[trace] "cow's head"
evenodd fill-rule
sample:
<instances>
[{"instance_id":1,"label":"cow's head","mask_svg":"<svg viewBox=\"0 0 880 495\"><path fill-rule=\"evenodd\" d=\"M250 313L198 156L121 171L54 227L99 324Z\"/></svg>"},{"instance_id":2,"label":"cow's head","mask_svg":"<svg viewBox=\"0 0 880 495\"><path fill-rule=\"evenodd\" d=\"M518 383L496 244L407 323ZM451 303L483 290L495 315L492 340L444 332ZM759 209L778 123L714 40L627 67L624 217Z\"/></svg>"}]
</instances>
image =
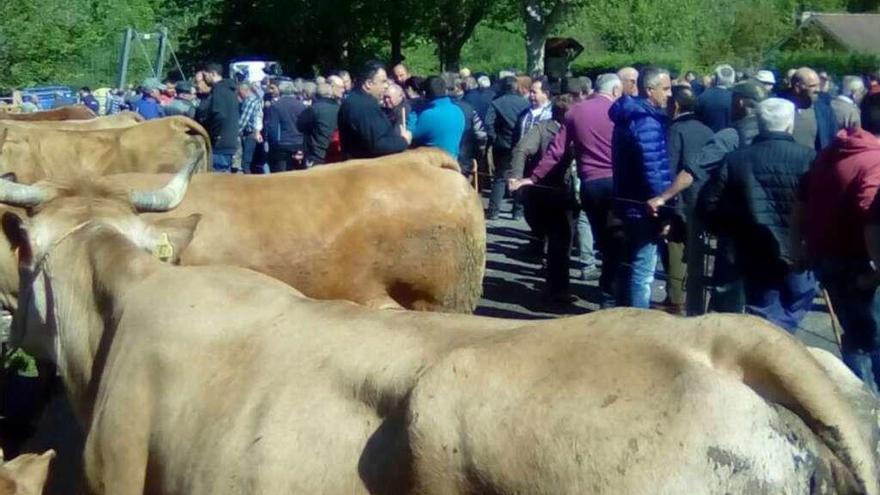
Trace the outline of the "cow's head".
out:
<instances>
[{"instance_id":1,"label":"cow's head","mask_svg":"<svg viewBox=\"0 0 880 495\"><path fill-rule=\"evenodd\" d=\"M10 210L2 214L3 232L17 262L19 275L18 306L10 340L38 357L56 361L57 329L55 325L52 288L47 273L48 259L58 247L79 232L94 229L108 229L123 236L136 246L146 251L171 256L163 260L175 262L192 238L200 216L149 221L139 216L138 212L160 212L172 210L183 200L191 176L197 165L197 159L179 172L162 188L150 191L124 191L112 189L90 180L67 183L46 181L32 185L24 185L0 179L0 203L24 210ZM55 271L83 269L75 265L63 266L53 263Z\"/></svg>"},{"instance_id":2,"label":"cow's head","mask_svg":"<svg viewBox=\"0 0 880 495\"><path fill-rule=\"evenodd\" d=\"M43 488L48 477L50 464L55 455L55 451L50 449L42 454L23 454L3 464L0 468L0 495L38 495L43 493ZM3 454L0 450L0 461L3 461Z\"/></svg>"}]
</instances>

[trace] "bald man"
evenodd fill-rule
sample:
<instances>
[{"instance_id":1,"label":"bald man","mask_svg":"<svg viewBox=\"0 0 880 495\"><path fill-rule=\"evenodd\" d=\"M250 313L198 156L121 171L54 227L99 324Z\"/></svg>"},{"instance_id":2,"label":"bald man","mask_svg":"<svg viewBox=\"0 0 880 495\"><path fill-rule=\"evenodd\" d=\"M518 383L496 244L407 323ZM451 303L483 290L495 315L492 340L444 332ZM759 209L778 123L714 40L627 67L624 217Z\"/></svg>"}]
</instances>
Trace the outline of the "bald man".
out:
<instances>
[{"instance_id":1,"label":"bald man","mask_svg":"<svg viewBox=\"0 0 880 495\"><path fill-rule=\"evenodd\" d=\"M403 87L408 79L410 78L410 74L409 70L405 65L401 63L394 66L392 70L392 74L394 79L394 82Z\"/></svg>"},{"instance_id":2,"label":"bald man","mask_svg":"<svg viewBox=\"0 0 880 495\"><path fill-rule=\"evenodd\" d=\"M629 95L633 97L637 97L639 93L638 91L637 82L639 75L639 71L632 67L625 67L616 72L622 83L623 89L623 95Z\"/></svg>"},{"instance_id":3,"label":"bald man","mask_svg":"<svg viewBox=\"0 0 880 495\"><path fill-rule=\"evenodd\" d=\"M383 109L393 125L398 126L402 121L404 108L408 116L412 113L409 103L406 99L403 89L397 83L391 83L386 90L382 102Z\"/></svg>"},{"instance_id":4,"label":"bald man","mask_svg":"<svg viewBox=\"0 0 880 495\"><path fill-rule=\"evenodd\" d=\"M829 102L830 97L821 95L819 90L820 84L819 76L813 69L805 67L796 70L791 79L791 88L786 97L795 104L797 111L795 119L794 138L798 143L820 151L831 144L838 130L838 124Z\"/></svg>"}]
</instances>

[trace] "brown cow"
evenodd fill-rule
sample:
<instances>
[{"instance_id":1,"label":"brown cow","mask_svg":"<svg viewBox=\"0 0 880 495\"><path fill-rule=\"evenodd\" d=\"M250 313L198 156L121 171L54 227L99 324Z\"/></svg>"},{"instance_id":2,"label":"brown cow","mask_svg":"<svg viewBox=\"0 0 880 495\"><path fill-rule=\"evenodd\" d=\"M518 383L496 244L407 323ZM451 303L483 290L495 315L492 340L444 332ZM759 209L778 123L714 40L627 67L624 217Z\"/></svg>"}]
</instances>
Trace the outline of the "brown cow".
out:
<instances>
[{"instance_id":1,"label":"brown cow","mask_svg":"<svg viewBox=\"0 0 880 495\"><path fill-rule=\"evenodd\" d=\"M263 493L456 495L460 494L783 493L880 493L875 421L863 421L820 363L793 337L760 319L734 314L687 319L629 308L542 322L370 309L344 302L310 300L278 281L251 271L226 266L178 267L162 263L149 254L161 240L160 231L131 210L173 208L185 195L185 174L159 191L124 194L106 189L2 184L1 201L33 208L31 219L4 217L3 228L15 241L24 275L20 291L28 297L16 317L15 335L36 355L53 357L88 433L83 457L88 486L92 494L213 494Z\"/></svg>"},{"instance_id":2,"label":"brown cow","mask_svg":"<svg viewBox=\"0 0 880 495\"><path fill-rule=\"evenodd\" d=\"M41 121L0 120L0 128L8 126L30 129L76 130L95 130L125 128L130 127L146 121L141 115L135 112L129 112L125 111L111 116L106 116L85 120Z\"/></svg>"},{"instance_id":3,"label":"brown cow","mask_svg":"<svg viewBox=\"0 0 880 495\"><path fill-rule=\"evenodd\" d=\"M125 128L79 131L45 129L35 130L26 126L0 125L0 173L14 172L19 182L32 183L44 177L60 178L85 174L96 175L130 172L175 172L195 157L200 157L199 170L207 170L210 154L210 139L203 127L187 117L176 116L153 120Z\"/></svg>"},{"instance_id":4,"label":"brown cow","mask_svg":"<svg viewBox=\"0 0 880 495\"><path fill-rule=\"evenodd\" d=\"M52 121L83 120L92 119L97 116L94 112L84 105L77 104L68 106L61 107L49 110L30 113L17 113L0 111L0 120L31 121Z\"/></svg>"},{"instance_id":5,"label":"brown cow","mask_svg":"<svg viewBox=\"0 0 880 495\"><path fill-rule=\"evenodd\" d=\"M229 264L253 269L284 281L309 296L320 299L344 299L375 307L401 307L429 311L473 312L481 296L485 259L485 222L479 197L458 171L457 162L446 153L433 149L420 149L396 155L318 167L302 172L246 176L222 174L201 174L194 177L176 215L198 214L202 216L189 247L179 255L183 265ZM100 178L99 182L117 189L154 187L167 181L171 176L150 174L121 174ZM166 218L167 213L147 215L148 220Z\"/></svg>"},{"instance_id":6,"label":"brown cow","mask_svg":"<svg viewBox=\"0 0 880 495\"><path fill-rule=\"evenodd\" d=\"M457 172L459 166L449 155L433 149L421 149L373 160L357 160L306 171L260 176L201 174L194 176L187 196L175 213L199 214L201 219L188 249L175 251L175 259L185 264L229 264L254 269L285 281L308 295L319 299L344 299L375 307L393 307L448 312L473 312L480 298L485 264L485 223L479 198ZM8 315L17 308L18 271L8 239L0 235L0 311ZM102 185L117 189L152 187L164 182L170 176L155 174L117 174L97 179ZM9 211L21 215L23 211L0 204L0 214ZM167 218L169 214L144 214L150 221ZM266 204L292 205L287 209L267 208Z\"/></svg>"}]
</instances>

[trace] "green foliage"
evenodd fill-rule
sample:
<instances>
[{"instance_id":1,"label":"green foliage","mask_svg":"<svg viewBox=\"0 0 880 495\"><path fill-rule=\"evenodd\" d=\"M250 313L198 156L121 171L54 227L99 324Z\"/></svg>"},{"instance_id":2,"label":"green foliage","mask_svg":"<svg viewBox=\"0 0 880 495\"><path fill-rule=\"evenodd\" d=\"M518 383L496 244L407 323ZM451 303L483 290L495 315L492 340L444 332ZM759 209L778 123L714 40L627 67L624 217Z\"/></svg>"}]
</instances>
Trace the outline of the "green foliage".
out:
<instances>
[{"instance_id":1,"label":"green foliage","mask_svg":"<svg viewBox=\"0 0 880 495\"><path fill-rule=\"evenodd\" d=\"M155 23L160 0L130 0L123 2L107 0L33 0L17 4L14 15L8 15L0 19L0 66L8 70L0 71L0 86L16 87L40 83L67 83L84 80L84 71L91 67L93 58L103 55L110 59L115 59L118 46L117 40L124 27L151 28Z\"/></svg>"},{"instance_id":2,"label":"green foliage","mask_svg":"<svg viewBox=\"0 0 880 495\"><path fill-rule=\"evenodd\" d=\"M20 349L14 349L7 352L3 357L3 368L6 373L14 372L20 376L33 378L38 376L37 364L35 359Z\"/></svg>"},{"instance_id":3,"label":"green foliage","mask_svg":"<svg viewBox=\"0 0 880 495\"><path fill-rule=\"evenodd\" d=\"M767 65L782 72L792 68L797 68L806 66L825 71L837 76L866 74L876 70L880 65L880 57L869 54L831 52L827 51L815 51L805 50L803 51L794 51L778 52L768 60Z\"/></svg>"},{"instance_id":4,"label":"green foliage","mask_svg":"<svg viewBox=\"0 0 880 495\"><path fill-rule=\"evenodd\" d=\"M636 53L611 53L582 56L572 66L573 72L580 74L586 74L592 77L602 73L615 72L621 67L650 65L662 67L674 72L679 72L691 69L695 67L692 62L687 59L686 54L673 52L638 52Z\"/></svg>"},{"instance_id":5,"label":"green foliage","mask_svg":"<svg viewBox=\"0 0 880 495\"><path fill-rule=\"evenodd\" d=\"M160 24L170 28L175 49L189 75L196 64L206 60L225 62L237 57L265 57L280 60L289 73L303 75L353 64L371 57L395 58L398 49L417 73L434 72L459 61L473 70L493 72L503 68L525 69L528 51L534 63L534 48L526 51L524 5L536 6L545 14L528 26L531 40L546 35L573 36L587 48L576 64L578 70L595 71L625 64L654 62L674 68L706 69L723 60L741 67L764 65L767 54L794 31L794 15L800 11L878 10L880 0L499 0L441 0L426 3L418 0L90 0L31 0L17 3L13 12L0 17L0 88L50 83L105 85L114 81L122 31L127 26L150 31ZM137 80L147 74L154 48L134 46L130 79ZM815 49L828 48L806 33L793 45ZM857 57L846 57L852 64L870 63Z\"/></svg>"}]
</instances>

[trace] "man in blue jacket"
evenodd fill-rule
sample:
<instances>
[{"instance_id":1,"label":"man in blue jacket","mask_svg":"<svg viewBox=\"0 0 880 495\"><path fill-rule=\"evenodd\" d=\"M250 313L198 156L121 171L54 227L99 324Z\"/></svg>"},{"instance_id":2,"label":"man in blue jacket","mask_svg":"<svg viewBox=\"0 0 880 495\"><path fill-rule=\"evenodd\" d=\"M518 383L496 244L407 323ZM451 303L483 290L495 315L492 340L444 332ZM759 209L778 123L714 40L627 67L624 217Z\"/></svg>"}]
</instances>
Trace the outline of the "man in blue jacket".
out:
<instances>
[{"instance_id":1,"label":"man in blue jacket","mask_svg":"<svg viewBox=\"0 0 880 495\"><path fill-rule=\"evenodd\" d=\"M165 116L164 111L158 100L159 91L165 87L157 78L147 78L141 86L142 97L134 105L134 110L146 120L150 120L163 117Z\"/></svg>"},{"instance_id":2,"label":"man in blue jacket","mask_svg":"<svg viewBox=\"0 0 880 495\"><path fill-rule=\"evenodd\" d=\"M464 114L460 107L454 104L448 95L446 82L440 76L430 76L425 83L425 98L428 102L419 115L416 123L412 131L412 141L415 146L433 146L441 149L458 159L461 140L465 127Z\"/></svg>"},{"instance_id":3,"label":"man in blue jacket","mask_svg":"<svg viewBox=\"0 0 880 495\"><path fill-rule=\"evenodd\" d=\"M649 68L642 71L638 80L639 97L623 96L609 109L609 116L615 125L612 138L612 163L614 183L615 210L624 223L627 241L621 284L618 288L620 295L617 303L646 309L650 304L651 288L658 257L658 248L662 227L661 219L648 214L647 202L667 189L671 183L666 137L668 122L666 111L667 102L671 95L671 80L668 71L656 68Z\"/></svg>"}]
</instances>

